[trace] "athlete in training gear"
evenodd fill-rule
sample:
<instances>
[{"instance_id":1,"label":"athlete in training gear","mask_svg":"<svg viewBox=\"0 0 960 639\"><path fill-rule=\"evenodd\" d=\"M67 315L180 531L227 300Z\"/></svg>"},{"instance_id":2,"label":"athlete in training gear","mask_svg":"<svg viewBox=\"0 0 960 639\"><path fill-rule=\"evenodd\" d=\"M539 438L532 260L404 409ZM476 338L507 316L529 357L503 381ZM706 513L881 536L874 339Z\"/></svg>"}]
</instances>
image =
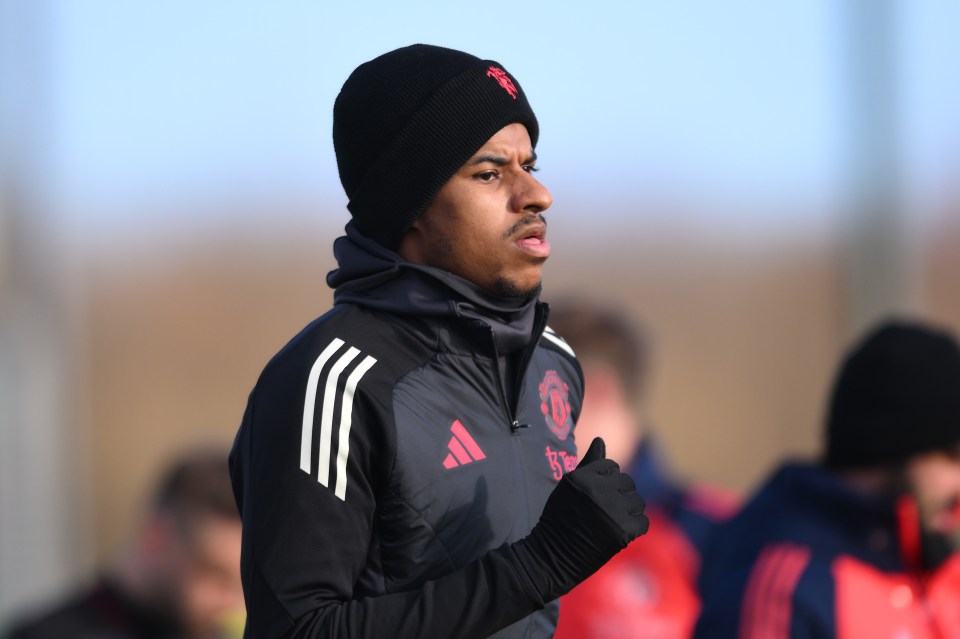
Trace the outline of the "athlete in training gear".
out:
<instances>
[{"instance_id":1,"label":"athlete in training gear","mask_svg":"<svg viewBox=\"0 0 960 639\"><path fill-rule=\"evenodd\" d=\"M934 639L960 636L960 553L958 549L960 489L960 344L950 332L924 323L897 319L880 322L849 351L836 376L827 411L824 455L820 464L793 460L782 464L747 503L741 513L715 531L705 554L700 581L704 604L694 637L706 639L859 639L863 637Z\"/></svg>"},{"instance_id":2,"label":"athlete in training gear","mask_svg":"<svg viewBox=\"0 0 960 639\"><path fill-rule=\"evenodd\" d=\"M603 441L595 440L578 465L572 430L582 401L582 374L571 349L547 327L548 306L539 300L541 269L550 252L543 213L553 200L533 175L538 125L519 83L497 63L439 47L416 45L382 55L355 70L343 87L334 108L334 143L353 221L333 248L340 267L327 277L335 291L334 308L306 328L272 359L254 388L234 446L231 467L244 525L242 567L250 637L550 637L555 629L558 599L648 528L643 503L632 482L604 453Z\"/></svg>"}]
</instances>

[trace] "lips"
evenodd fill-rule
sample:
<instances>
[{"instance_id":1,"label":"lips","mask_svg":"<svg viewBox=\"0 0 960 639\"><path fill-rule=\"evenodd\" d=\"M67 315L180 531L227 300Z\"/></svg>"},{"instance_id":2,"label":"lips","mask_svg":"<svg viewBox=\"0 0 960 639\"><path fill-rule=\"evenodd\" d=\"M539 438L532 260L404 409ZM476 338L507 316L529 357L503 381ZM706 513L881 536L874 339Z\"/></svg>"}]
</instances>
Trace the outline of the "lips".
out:
<instances>
[{"instance_id":1,"label":"lips","mask_svg":"<svg viewBox=\"0 0 960 639\"><path fill-rule=\"evenodd\" d=\"M542 224L536 224L525 229L518 233L518 238L514 244L523 251L537 258L546 259L550 254L550 245L546 238L546 226Z\"/></svg>"},{"instance_id":2,"label":"lips","mask_svg":"<svg viewBox=\"0 0 960 639\"><path fill-rule=\"evenodd\" d=\"M956 500L950 508L945 510L938 519L938 524L941 529L949 533L960 530L960 500Z\"/></svg>"}]
</instances>

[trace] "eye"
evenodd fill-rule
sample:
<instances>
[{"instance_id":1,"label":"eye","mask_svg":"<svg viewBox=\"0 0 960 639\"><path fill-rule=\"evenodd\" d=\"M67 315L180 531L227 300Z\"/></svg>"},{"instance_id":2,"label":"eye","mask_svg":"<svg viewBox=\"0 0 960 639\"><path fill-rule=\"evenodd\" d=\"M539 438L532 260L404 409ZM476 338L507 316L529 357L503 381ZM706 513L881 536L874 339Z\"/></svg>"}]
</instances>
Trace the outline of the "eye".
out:
<instances>
[{"instance_id":1,"label":"eye","mask_svg":"<svg viewBox=\"0 0 960 639\"><path fill-rule=\"evenodd\" d=\"M524 172L525 171L529 173L535 173L539 171L540 169L534 165L532 164L526 164L528 165L523 165Z\"/></svg>"},{"instance_id":2,"label":"eye","mask_svg":"<svg viewBox=\"0 0 960 639\"><path fill-rule=\"evenodd\" d=\"M482 182L491 182L499 177L498 171L490 170L489 171L485 171L475 174L474 178Z\"/></svg>"}]
</instances>

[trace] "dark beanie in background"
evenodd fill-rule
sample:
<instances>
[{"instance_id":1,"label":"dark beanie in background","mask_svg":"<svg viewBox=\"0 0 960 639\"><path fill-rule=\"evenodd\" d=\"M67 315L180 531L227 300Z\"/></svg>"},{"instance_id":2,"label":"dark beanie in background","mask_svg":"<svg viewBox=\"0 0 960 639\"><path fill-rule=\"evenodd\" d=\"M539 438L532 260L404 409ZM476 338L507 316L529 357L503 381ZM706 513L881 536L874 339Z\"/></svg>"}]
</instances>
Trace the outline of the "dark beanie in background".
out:
<instances>
[{"instance_id":1,"label":"dark beanie in background","mask_svg":"<svg viewBox=\"0 0 960 639\"><path fill-rule=\"evenodd\" d=\"M870 332L848 355L835 382L828 414L826 466L836 469L864 468L896 465L918 454L960 445L960 348L951 334L935 328L911 322L889 320Z\"/></svg>"},{"instance_id":2,"label":"dark beanie in background","mask_svg":"<svg viewBox=\"0 0 960 639\"><path fill-rule=\"evenodd\" d=\"M357 67L345 82L334 104L333 139L340 177L349 200L348 208L360 232L393 251L405 232L448 179L495 133L512 122L524 124L535 147L538 137L538 122L517 80L498 63L447 48L418 44L391 51Z\"/></svg>"}]
</instances>

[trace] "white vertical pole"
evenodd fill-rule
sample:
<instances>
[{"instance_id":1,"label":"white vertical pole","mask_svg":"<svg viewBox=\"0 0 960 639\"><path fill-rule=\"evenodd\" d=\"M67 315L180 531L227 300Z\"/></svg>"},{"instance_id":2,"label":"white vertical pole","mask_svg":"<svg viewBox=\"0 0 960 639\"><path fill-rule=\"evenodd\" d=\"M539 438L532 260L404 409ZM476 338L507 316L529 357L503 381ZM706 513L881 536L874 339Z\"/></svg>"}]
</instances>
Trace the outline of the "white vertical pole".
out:
<instances>
[{"instance_id":1,"label":"white vertical pole","mask_svg":"<svg viewBox=\"0 0 960 639\"><path fill-rule=\"evenodd\" d=\"M69 366L66 313L61 279L62 260L52 222L53 206L49 192L53 169L49 132L51 128L51 3L41 1L0 0L0 153L0 628L27 607L59 592L77 576L77 539L85 539L77 524L73 442L77 418L66 411Z\"/></svg>"},{"instance_id":2,"label":"white vertical pole","mask_svg":"<svg viewBox=\"0 0 960 639\"><path fill-rule=\"evenodd\" d=\"M896 0L845 0L845 39L849 44L848 106L849 180L847 231L848 269L845 332L849 338L884 315L911 310L919 302L919 288L914 280L915 263L905 205L900 143L898 57L897 23L899 9L909 9Z\"/></svg>"}]
</instances>

